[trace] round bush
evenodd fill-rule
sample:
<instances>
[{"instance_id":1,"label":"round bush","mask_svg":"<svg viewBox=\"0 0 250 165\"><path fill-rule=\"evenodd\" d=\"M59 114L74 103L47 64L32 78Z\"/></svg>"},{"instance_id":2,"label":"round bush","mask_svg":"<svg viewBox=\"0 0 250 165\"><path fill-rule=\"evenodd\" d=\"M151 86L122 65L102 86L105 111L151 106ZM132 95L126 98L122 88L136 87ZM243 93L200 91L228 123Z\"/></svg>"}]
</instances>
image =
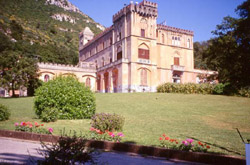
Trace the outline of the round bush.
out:
<instances>
[{"instance_id":1,"label":"round bush","mask_svg":"<svg viewBox=\"0 0 250 165\"><path fill-rule=\"evenodd\" d=\"M1 104L0 105L0 121L4 121L9 119L10 115L9 109L5 106Z\"/></svg>"},{"instance_id":2,"label":"round bush","mask_svg":"<svg viewBox=\"0 0 250 165\"><path fill-rule=\"evenodd\" d=\"M95 113L96 106L95 99L94 95L91 90L82 83L78 82L76 78L72 76L62 77L64 76L60 76L55 79L45 83L35 91L35 106L34 106L36 114L44 121L54 121L57 119L78 119L91 118Z\"/></svg>"},{"instance_id":3,"label":"round bush","mask_svg":"<svg viewBox=\"0 0 250 165\"><path fill-rule=\"evenodd\" d=\"M108 131L122 131L123 126L125 121L125 118L122 116L116 114L102 113L97 113L92 117L91 124L92 127L98 129L103 132Z\"/></svg>"}]
</instances>

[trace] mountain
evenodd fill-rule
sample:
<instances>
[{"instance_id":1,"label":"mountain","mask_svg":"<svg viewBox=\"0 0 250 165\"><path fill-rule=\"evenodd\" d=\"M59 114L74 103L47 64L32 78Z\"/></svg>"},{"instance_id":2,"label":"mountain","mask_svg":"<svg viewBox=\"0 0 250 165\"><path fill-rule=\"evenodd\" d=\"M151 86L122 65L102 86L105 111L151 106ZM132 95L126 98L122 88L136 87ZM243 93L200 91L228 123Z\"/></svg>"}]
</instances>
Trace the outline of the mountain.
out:
<instances>
[{"instance_id":1,"label":"mountain","mask_svg":"<svg viewBox=\"0 0 250 165\"><path fill-rule=\"evenodd\" d=\"M75 6L67 0L0 0L0 33L2 33L0 37L4 35L8 37L13 43L20 41L15 38L12 25L16 23L15 27L21 25L22 30L20 30L22 43L25 43L25 49L29 49L30 53L37 57L43 62L49 62L67 64L77 64L78 60L78 34L87 26L93 31L95 35L106 29L104 27L82 12Z\"/></svg>"}]
</instances>

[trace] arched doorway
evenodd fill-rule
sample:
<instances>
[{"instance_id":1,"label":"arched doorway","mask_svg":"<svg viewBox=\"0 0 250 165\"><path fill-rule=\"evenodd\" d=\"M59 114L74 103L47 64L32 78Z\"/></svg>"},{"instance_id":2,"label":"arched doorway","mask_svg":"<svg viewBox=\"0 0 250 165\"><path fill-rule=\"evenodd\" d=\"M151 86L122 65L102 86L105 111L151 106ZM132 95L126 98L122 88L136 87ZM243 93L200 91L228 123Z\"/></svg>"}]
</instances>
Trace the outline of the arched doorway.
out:
<instances>
[{"instance_id":1,"label":"arched doorway","mask_svg":"<svg viewBox=\"0 0 250 165\"><path fill-rule=\"evenodd\" d=\"M48 82L50 79L50 77L47 73L44 77L44 82Z\"/></svg>"},{"instance_id":2,"label":"arched doorway","mask_svg":"<svg viewBox=\"0 0 250 165\"><path fill-rule=\"evenodd\" d=\"M87 87L91 88L91 79L89 77L86 79L86 83L85 83Z\"/></svg>"}]
</instances>

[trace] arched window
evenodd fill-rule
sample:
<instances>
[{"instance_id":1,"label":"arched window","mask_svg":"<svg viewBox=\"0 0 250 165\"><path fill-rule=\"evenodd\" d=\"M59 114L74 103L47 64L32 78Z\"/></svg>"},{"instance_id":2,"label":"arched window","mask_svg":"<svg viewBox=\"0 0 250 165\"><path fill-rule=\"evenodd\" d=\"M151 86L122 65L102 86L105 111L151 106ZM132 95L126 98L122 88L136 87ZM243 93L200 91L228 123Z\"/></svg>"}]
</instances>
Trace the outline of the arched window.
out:
<instances>
[{"instance_id":1,"label":"arched window","mask_svg":"<svg viewBox=\"0 0 250 165\"><path fill-rule=\"evenodd\" d=\"M147 19L143 18L140 20L141 36L142 37L147 37L147 34L146 34L148 26L147 21Z\"/></svg>"},{"instance_id":2,"label":"arched window","mask_svg":"<svg viewBox=\"0 0 250 165\"><path fill-rule=\"evenodd\" d=\"M164 38L164 34L162 34L162 43L166 42L165 41Z\"/></svg>"},{"instance_id":3,"label":"arched window","mask_svg":"<svg viewBox=\"0 0 250 165\"><path fill-rule=\"evenodd\" d=\"M138 58L143 59L149 59L150 53L148 46L145 44L141 44L138 49Z\"/></svg>"},{"instance_id":4,"label":"arched window","mask_svg":"<svg viewBox=\"0 0 250 165\"><path fill-rule=\"evenodd\" d=\"M88 77L86 80L86 86L90 88L91 88L91 79Z\"/></svg>"},{"instance_id":5,"label":"arched window","mask_svg":"<svg viewBox=\"0 0 250 165\"><path fill-rule=\"evenodd\" d=\"M44 77L44 82L48 82L50 79L49 75L47 73Z\"/></svg>"},{"instance_id":6,"label":"arched window","mask_svg":"<svg viewBox=\"0 0 250 165\"><path fill-rule=\"evenodd\" d=\"M141 69L141 86L147 86L147 70L145 69Z\"/></svg>"}]
</instances>

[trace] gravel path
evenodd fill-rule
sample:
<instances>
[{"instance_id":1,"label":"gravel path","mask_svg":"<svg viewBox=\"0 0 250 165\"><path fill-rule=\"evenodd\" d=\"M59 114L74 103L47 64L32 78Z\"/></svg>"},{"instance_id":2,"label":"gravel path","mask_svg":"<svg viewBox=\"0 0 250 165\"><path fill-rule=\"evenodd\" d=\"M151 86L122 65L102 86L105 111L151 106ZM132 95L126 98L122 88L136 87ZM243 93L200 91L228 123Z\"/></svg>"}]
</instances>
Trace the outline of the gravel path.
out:
<instances>
[{"instance_id":1,"label":"gravel path","mask_svg":"<svg viewBox=\"0 0 250 165\"><path fill-rule=\"evenodd\" d=\"M36 151L41 147L39 142L28 141L22 140L17 139L5 138L0 137L0 164L4 163L9 164L36 164L36 161L39 160L43 159L42 155L41 155ZM163 158L149 157L143 157L135 154L118 152L102 152L99 156L97 161L101 163L99 164L118 165L116 164L123 165L159 165L163 164L165 165L169 165L176 164L180 165L183 164L187 165L192 164L196 164L194 163L193 163L175 160L167 160Z\"/></svg>"}]
</instances>

